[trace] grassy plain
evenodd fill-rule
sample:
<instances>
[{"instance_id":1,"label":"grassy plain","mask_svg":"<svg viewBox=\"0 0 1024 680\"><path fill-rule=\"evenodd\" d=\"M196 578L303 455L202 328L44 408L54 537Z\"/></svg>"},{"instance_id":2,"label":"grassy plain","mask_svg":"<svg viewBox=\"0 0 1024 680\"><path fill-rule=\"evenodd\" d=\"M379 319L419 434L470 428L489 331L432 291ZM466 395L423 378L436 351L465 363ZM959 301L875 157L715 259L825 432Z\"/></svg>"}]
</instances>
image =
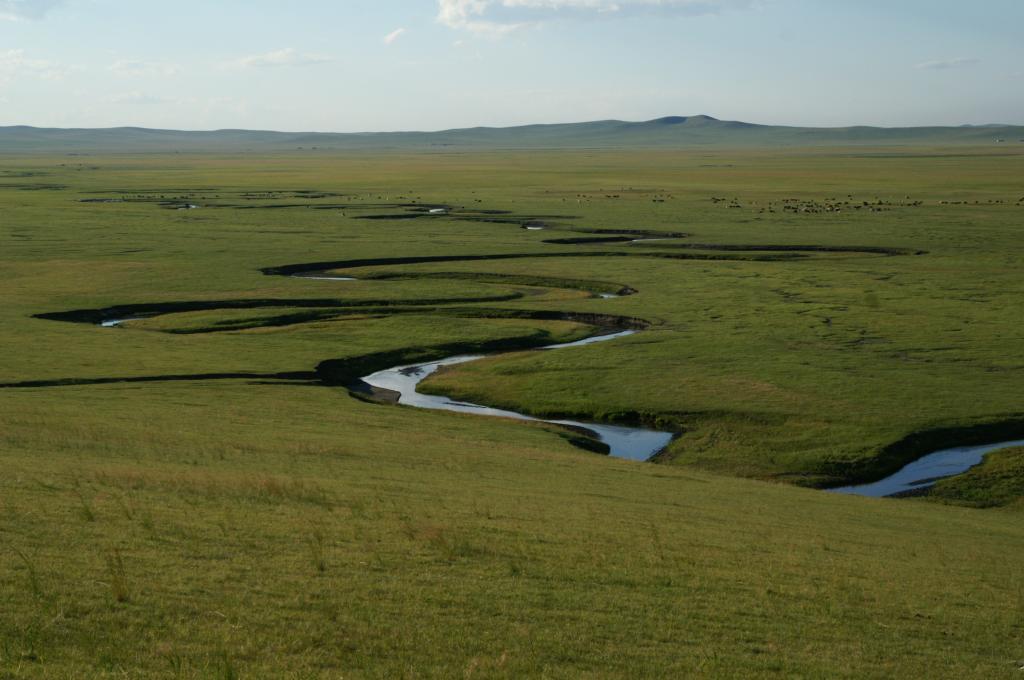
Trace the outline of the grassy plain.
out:
<instances>
[{"instance_id":1,"label":"grassy plain","mask_svg":"<svg viewBox=\"0 0 1024 680\"><path fill-rule=\"evenodd\" d=\"M1021 483L1024 478L1024 448L1014 448L995 452L986 457L984 462L962 475L942 480L929 489L928 497L935 500L972 507L985 508L1012 505L1021 505L1024 500L1024 488Z\"/></svg>"},{"instance_id":2,"label":"grassy plain","mask_svg":"<svg viewBox=\"0 0 1024 680\"><path fill-rule=\"evenodd\" d=\"M1006 149L911 150L329 154L0 158L1 383L153 378L145 381L0 389L0 594L0 676L335 677L648 677L685 676L1014 677L1024 655L1024 533L1018 503L985 512L921 500L871 501L758 480L821 484L877 474L934 439L916 432L968 438L1020 432L1024 340L1021 285L1024 154ZM556 428L370 404L304 376L323 361L455 345L571 339L589 331L574 321L508 318L511 310L613 314L646 319L651 328L631 338L555 354L522 353L460 367L431 380L431 389L536 413L658 422L683 432L658 464L630 464L579 451ZM135 304L270 299L274 307L193 309L108 328L36 318L34 314ZM265 276L260 268L317 261L503 254L541 257L360 266L346 283ZM688 238L643 243L546 244L601 229L688 233ZM417 219L356 219L408 211L376 206L414 201L465 208ZM458 218L480 210L508 210L507 222ZM623 287L638 293L610 300L592 295ZM201 209L161 208L160 196ZM545 230L524 230L515 220L546 223Z\"/></svg>"}]
</instances>

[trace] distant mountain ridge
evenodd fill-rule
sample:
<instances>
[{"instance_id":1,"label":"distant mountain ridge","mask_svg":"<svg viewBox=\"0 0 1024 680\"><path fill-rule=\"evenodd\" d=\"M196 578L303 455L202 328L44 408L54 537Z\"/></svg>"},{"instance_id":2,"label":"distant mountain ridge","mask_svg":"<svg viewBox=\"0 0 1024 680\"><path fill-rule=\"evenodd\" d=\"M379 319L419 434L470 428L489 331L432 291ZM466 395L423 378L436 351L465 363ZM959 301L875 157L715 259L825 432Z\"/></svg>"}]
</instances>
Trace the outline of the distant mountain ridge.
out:
<instances>
[{"instance_id":1,"label":"distant mountain ridge","mask_svg":"<svg viewBox=\"0 0 1024 680\"><path fill-rule=\"evenodd\" d=\"M0 127L0 153L63 152L67 153L202 152L278 151L292 149L354 150L503 149L571 149L730 147L778 147L867 145L1021 144L1024 140L1024 126L998 125L974 125L889 128L865 126L826 128L779 126L720 120L706 115L670 116L642 122L611 120L557 124L539 124L510 127L479 127L428 132L407 131L362 133L285 132L233 129L206 131L186 131L128 127L106 128L39 128L28 126Z\"/></svg>"}]
</instances>

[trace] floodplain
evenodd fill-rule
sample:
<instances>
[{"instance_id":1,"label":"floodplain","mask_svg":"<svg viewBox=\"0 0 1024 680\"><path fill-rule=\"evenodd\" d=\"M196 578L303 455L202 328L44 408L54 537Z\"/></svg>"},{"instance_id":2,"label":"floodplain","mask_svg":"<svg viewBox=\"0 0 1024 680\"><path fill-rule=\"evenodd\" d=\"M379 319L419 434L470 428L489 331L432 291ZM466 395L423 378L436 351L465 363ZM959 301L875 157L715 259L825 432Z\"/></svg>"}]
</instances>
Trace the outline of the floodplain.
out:
<instances>
[{"instance_id":1,"label":"floodplain","mask_svg":"<svg viewBox=\"0 0 1024 680\"><path fill-rule=\"evenodd\" d=\"M839 149L219 154L0 157L1 242L0 371L0 677L67 677L89 667L99 676L160 677L664 677L703 674L736 677L1016 677L1024 663L1024 475L1021 448L1002 450L971 472L912 499L867 499L820 490L879 479L932 450L1022 439L1024 152L999 147ZM393 366L493 351L499 355L436 372L420 390L536 416L647 427L675 433L671 443L647 464L607 457L585 430L397 406L358 379ZM626 328L630 336L552 353L534 349Z\"/></svg>"}]
</instances>

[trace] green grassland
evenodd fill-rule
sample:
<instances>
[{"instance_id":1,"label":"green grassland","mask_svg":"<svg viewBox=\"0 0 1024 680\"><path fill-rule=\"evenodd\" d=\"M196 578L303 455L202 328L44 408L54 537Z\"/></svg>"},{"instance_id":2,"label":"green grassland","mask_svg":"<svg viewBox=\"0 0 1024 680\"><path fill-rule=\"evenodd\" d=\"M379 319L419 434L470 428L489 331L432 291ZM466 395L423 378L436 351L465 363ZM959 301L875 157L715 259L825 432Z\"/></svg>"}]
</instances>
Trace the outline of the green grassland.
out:
<instances>
[{"instance_id":1,"label":"green grassland","mask_svg":"<svg viewBox=\"0 0 1024 680\"><path fill-rule=\"evenodd\" d=\"M870 500L803 488L877 477L932 447L1020 436L1024 426L1022 398L1024 154L1011 147L779 151L648 151L0 157L0 384L0 677L882 677L1015 677L1024 657L1024 548L1019 457L1008 451L922 499ZM557 353L518 352L441 372L424 388L536 414L658 424L680 434L655 464L628 463L580 450L559 427L381 405L349 393L343 383L369 369L465 349L519 349L580 337L617 322L645 328L633 337ZM358 281L325 281L272 275L289 265L319 262ZM106 308L146 317L113 329L94 325ZM419 206L450 206L448 214L423 214Z\"/></svg>"},{"instance_id":2,"label":"green grassland","mask_svg":"<svg viewBox=\"0 0 1024 680\"><path fill-rule=\"evenodd\" d=\"M1012 505L1020 506L1024 500L1024 449L1015 448L994 452L986 457L984 462L964 474L940 481L928 490L928 497L940 501L972 507L985 508Z\"/></svg>"}]
</instances>

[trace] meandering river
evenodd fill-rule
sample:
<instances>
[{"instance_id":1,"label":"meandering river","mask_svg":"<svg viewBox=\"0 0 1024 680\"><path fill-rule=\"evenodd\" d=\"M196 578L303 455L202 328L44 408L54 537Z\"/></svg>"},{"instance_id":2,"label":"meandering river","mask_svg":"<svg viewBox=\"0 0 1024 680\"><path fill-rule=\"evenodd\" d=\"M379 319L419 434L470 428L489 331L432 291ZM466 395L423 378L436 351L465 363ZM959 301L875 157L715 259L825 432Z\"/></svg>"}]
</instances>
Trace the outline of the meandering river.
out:
<instances>
[{"instance_id":1,"label":"meandering river","mask_svg":"<svg viewBox=\"0 0 1024 680\"><path fill-rule=\"evenodd\" d=\"M389 390L399 395L398 403L423 408L556 424L587 431L609 447L610 456L637 461L648 461L672 441L674 433L648 429L568 420L538 418L517 412L454 400L444 396L422 394L415 388L425 379L442 367L465 363L493 355L459 355L432 362L392 367L364 377L363 382L380 389ZM839 487L828 490L837 493L877 497L899 496L928 488L938 480L962 474L983 461L986 454L997 450L1024 445L1024 439L984 445L953 447L922 456L887 478L872 483ZM541 348L542 351L554 351L614 340L634 334L635 330L623 331L593 336L575 342L556 344ZM312 269L291 275L298 278L337 281L355 281L353 277L333 275L327 271ZM102 326L113 327L145 316L110 318L99 322ZM614 294L600 293L601 298L616 298Z\"/></svg>"},{"instance_id":2,"label":"meandering river","mask_svg":"<svg viewBox=\"0 0 1024 680\"><path fill-rule=\"evenodd\" d=\"M904 494L930 487L939 480L961 474L981 463L985 455L996 450L1020 446L1024 446L1024 440L1011 441L984 445L955 447L938 451L924 456L908 464L895 474L873 483L840 487L829 490L840 493L876 497L884 497Z\"/></svg>"},{"instance_id":3,"label":"meandering river","mask_svg":"<svg viewBox=\"0 0 1024 680\"><path fill-rule=\"evenodd\" d=\"M363 378L364 383L401 394L397 403L423 408L510 418L528 421L553 423L589 431L610 448L610 456L639 461L646 461L667 446L673 438L673 433L634 427L617 426L568 420L552 420L537 418L521 413L453 400L447 397L423 394L416 391L418 384L441 367L460 364L484 358L485 355L460 355L433 362L410 365L398 366L377 372ZM608 341L634 334L637 331L627 330L618 333L594 336L575 342L551 345L540 349L548 352Z\"/></svg>"}]
</instances>

